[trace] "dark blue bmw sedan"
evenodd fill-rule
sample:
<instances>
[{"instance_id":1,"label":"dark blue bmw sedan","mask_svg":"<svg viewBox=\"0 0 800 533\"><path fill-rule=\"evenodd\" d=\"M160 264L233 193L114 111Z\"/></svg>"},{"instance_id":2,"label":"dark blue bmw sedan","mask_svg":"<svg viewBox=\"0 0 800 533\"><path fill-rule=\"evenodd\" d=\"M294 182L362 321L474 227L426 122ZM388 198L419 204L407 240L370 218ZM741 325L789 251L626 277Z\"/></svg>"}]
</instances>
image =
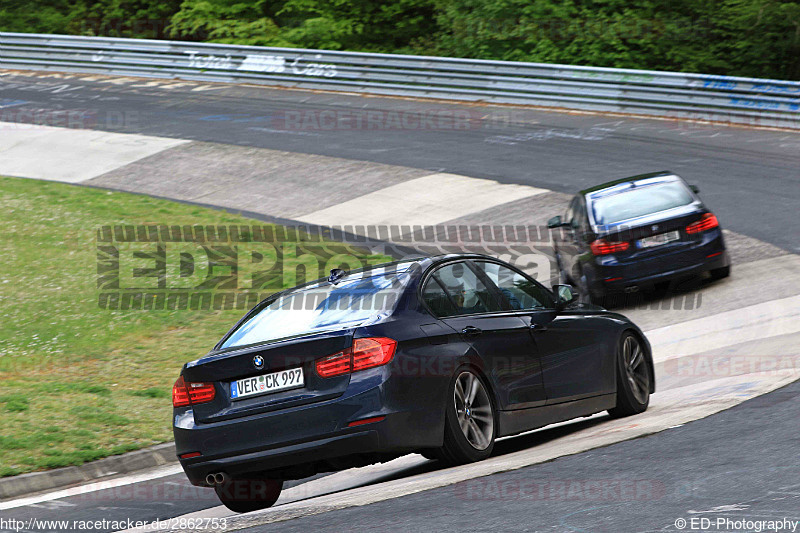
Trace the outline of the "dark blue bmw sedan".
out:
<instances>
[{"instance_id":1,"label":"dark blue bmw sedan","mask_svg":"<svg viewBox=\"0 0 800 533\"><path fill-rule=\"evenodd\" d=\"M644 412L656 387L650 347L642 331L625 317L594 306L577 304L570 286L558 285L551 291L510 264L482 255L446 255L413 259L353 272L333 270L330 277L273 295L248 312L206 356L186 364L173 388L173 424L177 452L188 478L194 485L213 487L223 504L240 513L272 505L281 493L283 481L388 460L414 451L451 465L488 458L496 438L607 410L615 417Z\"/></svg>"},{"instance_id":2,"label":"dark blue bmw sedan","mask_svg":"<svg viewBox=\"0 0 800 533\"><path fill-rule=\"evenodd\" d=\"M730 275L730 262L719 221L698 196L698 190L673 173L664 171L612 181L580 192L571 201L565 215L552 217L547 224L552 230L557 266L563 280L575 284L599 304L611 292L633 292L684 277L708 272L716 280Z\"/></svg>"}]
</instances>

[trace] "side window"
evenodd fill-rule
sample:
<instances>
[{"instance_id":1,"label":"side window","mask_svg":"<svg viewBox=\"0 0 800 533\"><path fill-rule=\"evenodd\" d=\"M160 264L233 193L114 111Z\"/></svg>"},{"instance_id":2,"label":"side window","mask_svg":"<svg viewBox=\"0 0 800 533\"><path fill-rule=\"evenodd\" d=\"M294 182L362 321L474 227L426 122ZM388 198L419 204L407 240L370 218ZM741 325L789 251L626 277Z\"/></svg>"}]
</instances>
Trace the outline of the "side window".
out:
<instances>
[{"instance_id":1,"label":"side window","mask_svg":"<svg viewBox=\"0 0 800 533\"><path fill-rule=\"evenodd\" d=\"M460 262L447 265L440 268L434 273L434 277L440 282L455 305L455 315L461 315L501 311L501 306L485 285L465 263Z\"/></svg>"},{"instance_id":2,"label":"side window","mask_svg":"<svg viewBox=\"0 0 800 533\"><path fill-rule=\"evenodd\" d=\"M457 312L452 302L439 283L433 276L427 282L423 291L423 298L426 303L434 315L441 318L456 315Z\"/></svg>"},{"instance_id":3,"label":"side window","mask_svg":"<svg viewBox=\"0 0 800 533\"><path fill-rule=\"evenodd\" d=\"M544 309L553 307L554 303L549 291L534 281L514 270L497 263L487 262L476 262L476 264L498 288L508 301L513 310Z\"/></svg>"}]
</instances>

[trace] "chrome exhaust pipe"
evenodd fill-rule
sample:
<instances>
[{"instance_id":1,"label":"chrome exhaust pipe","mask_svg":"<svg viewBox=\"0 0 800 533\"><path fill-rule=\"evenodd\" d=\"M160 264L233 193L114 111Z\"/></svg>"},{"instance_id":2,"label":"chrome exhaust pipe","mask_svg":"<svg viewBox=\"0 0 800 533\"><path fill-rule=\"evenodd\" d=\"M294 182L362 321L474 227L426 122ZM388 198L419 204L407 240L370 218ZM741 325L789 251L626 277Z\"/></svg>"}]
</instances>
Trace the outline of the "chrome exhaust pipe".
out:
<instances>
[{"instance_id":1,"label":"chrome exhaust pipe","mask_svg":"<svg viewBox=\"0 0 800 533\"><path fill-rule=\"evenodd\" d=\"M228 475L222 472L216 473L211 473L206 476L206 481L207 485L212 486L217 485L221 485L229 481Z\"/></svg>"}]
</instances>

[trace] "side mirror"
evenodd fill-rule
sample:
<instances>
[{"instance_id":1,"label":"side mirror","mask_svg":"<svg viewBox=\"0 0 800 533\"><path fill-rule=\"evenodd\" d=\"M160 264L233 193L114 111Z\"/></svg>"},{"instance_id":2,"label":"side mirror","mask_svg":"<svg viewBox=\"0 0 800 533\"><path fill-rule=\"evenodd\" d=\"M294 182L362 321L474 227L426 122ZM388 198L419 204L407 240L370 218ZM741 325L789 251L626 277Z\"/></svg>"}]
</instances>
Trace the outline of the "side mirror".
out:
<instances>
[{"instance_id":1,"label":"side mirror","mask_svg":"<svg viewBox=\"0 0 800 533\"><path fill-rule=\"evenodd\" d=\"M549 229L553 229L564 226L561 219L561 216L555 216L548 220L547 225Z\"/></svg>"},{"instance_id":2,"label":"side mirror","mask_svg":"<svg viewBox=\"0 0 800 533\"><path fill-rule=\"evenodd\" d=\"M700 191L699 187L695 185L690 185L690 189L696 194L698 194Z\"/></svg>"},{"instance_id":3,"label":"side mirror","mask_svg":"<svg viewBox=\"0 0 800 533\"><path fill-rule=\"evenodd\" d=\"M565 308L570 304L576 301L578 297L577 293L571 285L554 285L553 288L556 295L556 306L559 311Z\"/></svg>"}]
</instances>

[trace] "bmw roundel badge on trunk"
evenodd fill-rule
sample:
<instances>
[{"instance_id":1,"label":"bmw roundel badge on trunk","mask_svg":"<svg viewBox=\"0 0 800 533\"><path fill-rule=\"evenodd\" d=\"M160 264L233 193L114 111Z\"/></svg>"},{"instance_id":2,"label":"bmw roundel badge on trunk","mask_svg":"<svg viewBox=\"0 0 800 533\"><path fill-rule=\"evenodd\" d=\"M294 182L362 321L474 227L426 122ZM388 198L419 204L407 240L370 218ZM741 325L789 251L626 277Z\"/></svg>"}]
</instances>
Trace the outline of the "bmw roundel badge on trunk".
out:
<instances>
[{"instance_id":1,"label":"bmw roundel badge on trunk","mask_svg":"<svg viewBox=\"0 0 800 533\"><path fill-rule=\"evenodd\" d=\"M256 369L262 369L264 366L264 360L262 356L258 355L256 355L253 359L253 365L254 365Z\"/></svg>"}]
</instances>

